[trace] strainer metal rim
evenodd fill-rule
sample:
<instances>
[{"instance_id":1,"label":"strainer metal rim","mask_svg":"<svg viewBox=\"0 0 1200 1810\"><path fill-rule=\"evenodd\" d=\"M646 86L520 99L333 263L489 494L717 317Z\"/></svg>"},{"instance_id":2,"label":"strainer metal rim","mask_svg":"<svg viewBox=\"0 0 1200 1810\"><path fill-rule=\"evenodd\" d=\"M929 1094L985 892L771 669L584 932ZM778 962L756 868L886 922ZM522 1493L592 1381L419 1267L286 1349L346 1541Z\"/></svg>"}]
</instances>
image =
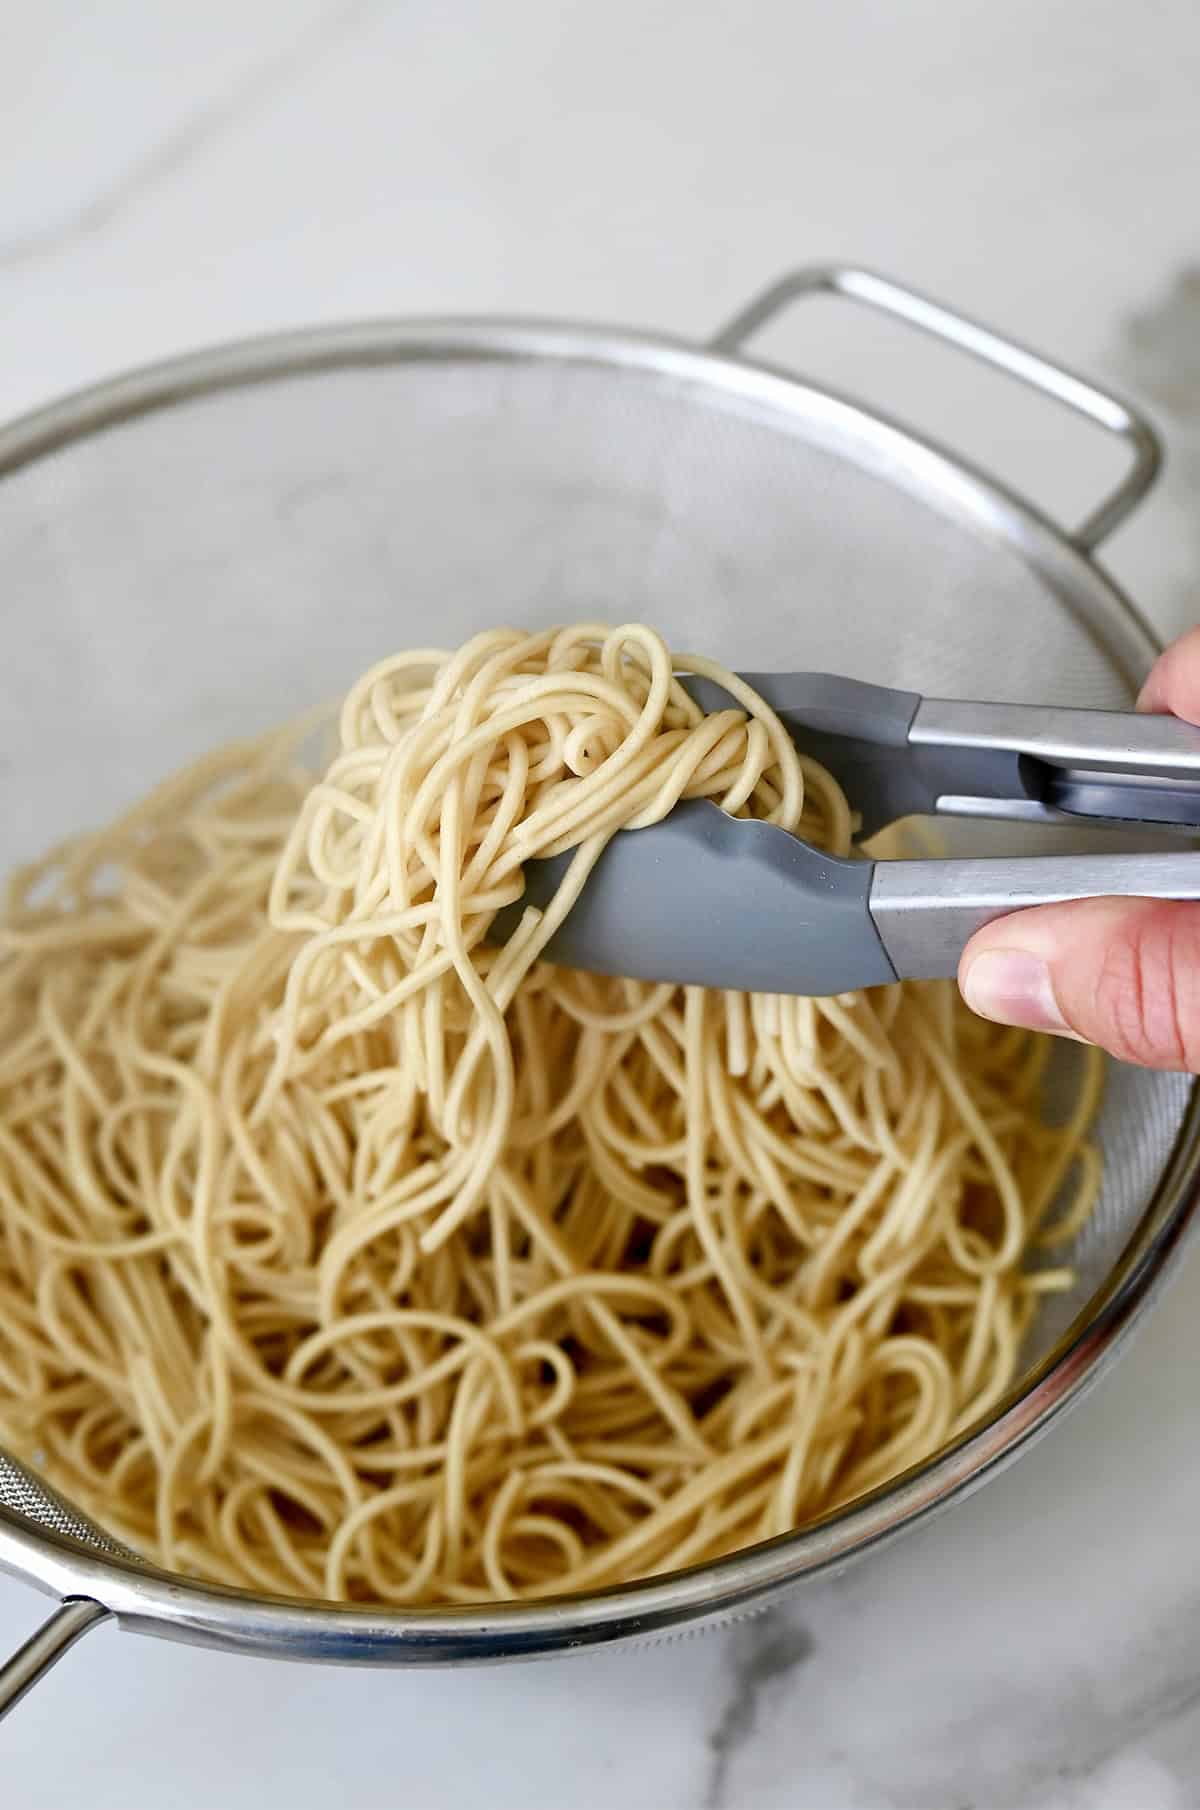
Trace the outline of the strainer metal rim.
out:
<instances>
[{"instance_id":1,"label":"strainer metal rim","mask_svg":"<svg viewBox=\"0 0 1200 1810\"><path fill-rule=\"evenodd\" d=\"M461 316L381 318L252 336L156 362L77 390L0 428L0 479L61 447L156 411L212 394L287 378L364 365L447 360L528 361L593 364L720 393L723 402L779 418L791 414L834 435L852 433L883 475L911 491L913 472L920 471L925 500L936 495L961 518L1014 544L1044 574L1064 580L1056 589L1064 602L1081 571L1105 591L1107 650L1133 683L1161 648L1147 621L1130 598L1090 555L1096 544L1132 510L1154 481L1162 459L1157 436L1138 412L1104 392L1092 392L1119 413L1106 427L1134 447L1134 465L1113 493L1073 537L1030 501L981 468L874 407L743 352L741 336L762 325L764 302L810 289L841 290L841 279L864 273L820 270L797 273L750 307L704 347L661 333L553 319ZM1015 356L1002 368L1029 381L1018 361L1025 349L997 341Z\"/></svg>"},{"instance_id":2,"label":"strainer metal rim","mask_svg":"<svg viewBox=\"0 0 1200 1810\"><path fill-rule=\"evenodd\" d=\"M583 1596L464 1609L393 1611L276 1598L196 1582L97 1551L0 1508L0 1567L65 1600L32 1676L105 1613L132 1630L217 1648L297 1659L388 1664L529 1657L662 1632L683 1621L731 1615L780 1588L835 1569L959 1499L1016 1458L1100 1377L1162 1286L1200 1199L1200 1092L1194 1087L1170 1159L1117 1267L1037 1370L1013 1389L984 1425L857 1503L797 1532L692 1569ZM848 427L885 473L900 481L916 465L951 508L1013 543L1044 572L1088 577L1109 655L1134 681L1156 651L1155 639L1138 611L1087 552L1152 482L1158 454L1153 433L1133 411L1093 390L1113 411L1083 410L1133 443L1138 456L1130 476L1091 521L1084 548L1030 503L952 453L869 408L741 353L741 337L766 317L757 301L707 349L663 335L550 321L487 319L379 320L258 337L165 361L75 393L0 430L0 477L60 447L151 411L218 391L356 364L453 358L583 361L706 389L724 404ZM1034 356L984 335L1012 357L998 356L909 312L907 317L1071 404L1069 373L1056 388L1021 366ZM847 280L863 273L824 269L784 280L763 302L818 288L853 294Z\"/></svg>"}]
</instances>

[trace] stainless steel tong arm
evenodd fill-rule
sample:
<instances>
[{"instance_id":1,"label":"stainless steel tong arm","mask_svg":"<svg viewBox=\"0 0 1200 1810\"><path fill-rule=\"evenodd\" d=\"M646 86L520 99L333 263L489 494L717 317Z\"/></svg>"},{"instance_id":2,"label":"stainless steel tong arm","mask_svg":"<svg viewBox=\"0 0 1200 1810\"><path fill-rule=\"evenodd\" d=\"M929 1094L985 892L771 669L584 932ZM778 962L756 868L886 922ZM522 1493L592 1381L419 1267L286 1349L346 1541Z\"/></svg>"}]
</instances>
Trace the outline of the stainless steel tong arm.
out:
<instances>
[{"instance_id":1,"label":"stainless steel tong arm","mask_svg":"<svg viewBox=\"0 0 1200 1810\"><path fill-rule=\"evenodd\" d=\"M969 937L986 924L1021 908L1093 897L1135 897L1169 901L1200 900L1200 853L1182 851L1166 853L903 860L874 863L868 901L872 922L896 979L953 976Z\"/></svg>"},{"instance_id":2,"label":"stainless steel tong arm","mask_svg":"<svg viewBox=\"0 0 1200 1810\"><path fill-rule=\"evenodd\" d=\"M1200 829L1200 729L1173 717L1039 705L943 700L820 673L745 674L746 681L774 708L798 746L830 769L862 816L864 837L905 816L940 814L1048 823L1083 817L1095 822L1138 822L1180 828ZM707 711L734 706L731 696L709 680L688 679L685 687Z\"/></svg>"}]
</instances>

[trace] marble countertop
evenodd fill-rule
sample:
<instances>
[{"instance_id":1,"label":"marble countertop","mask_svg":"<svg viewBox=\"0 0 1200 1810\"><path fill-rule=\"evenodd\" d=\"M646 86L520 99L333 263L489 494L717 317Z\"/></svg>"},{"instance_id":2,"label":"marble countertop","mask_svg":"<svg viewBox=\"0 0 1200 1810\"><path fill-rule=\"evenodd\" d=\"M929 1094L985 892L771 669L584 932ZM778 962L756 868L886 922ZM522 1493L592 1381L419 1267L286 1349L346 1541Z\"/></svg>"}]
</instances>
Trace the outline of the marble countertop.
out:
<instances>
[{"instance_id":1,"label":"marble countertop","mask_svg":"<svg viewBox=\"0 0 1200 1810\"><path fill-rule=\"evenodd\" d=\"M787 264L844 255L896 274L1138 394L1158 416L1171 452L1166 481L1110 549L1110 563L1165 634L1200 616L1200 114L1200 16L1191 0L1133 9L1118 0L955 0L760 0L752 6L613 0L599 7L553 0L207 0L205 5L51 0L8 12L0 71L0 417L127 366L201 343L302 322L384 312L529 312L627 321L702 337ZM1200 1258L1194 1253L1133 1350L1065 1426L981 1494L888 1551L751 1624L648 1650L478 1673L364 1674L243 1661L99 1630L39 1687L2 1731L0 1795L15 1810L78 1803L146 1810L249 1806L384 1807L812 1806L812 1810L1167 1810L1200 1802L1200 1312ZM1099 477L1009 405L970 410L944 353L928 365L869 335L857 349L814 327L804 351L929 417L1056 509L1082 512ZM0 1648L15 1645L43 1613L39 1597L0 1579Z\"/></svg>"}]
</instances>

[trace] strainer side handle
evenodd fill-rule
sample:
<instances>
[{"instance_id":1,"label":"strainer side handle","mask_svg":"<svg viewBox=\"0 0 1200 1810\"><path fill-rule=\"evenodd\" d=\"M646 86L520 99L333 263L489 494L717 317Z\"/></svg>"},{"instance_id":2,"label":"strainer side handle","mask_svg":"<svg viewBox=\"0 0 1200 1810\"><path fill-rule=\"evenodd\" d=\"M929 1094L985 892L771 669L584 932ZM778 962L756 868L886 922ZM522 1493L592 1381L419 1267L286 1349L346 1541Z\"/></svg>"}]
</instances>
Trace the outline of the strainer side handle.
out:
<instances>
[{"instance_id":1,"label":"strainer side handle","mask_svg":"<svg viewBox=\"0 0 1200 1810\"><path fill-rule=\"evenodd\" d=\"M746 341L794 300L812 294L835 295L861 303L907 323L1030 386L1100 426L1127 444L1132 458L1123 479L1072 534L1076 544L1090 553L1123 521L1152 486L1162 463L1161 441L1147 419L1130 403L1083 377L958 312L882 276L857 267L833 264L801 268L783 277L745 307L709 342L713 350L733 354L740 352Z\"/></svg>"},{"instance_id":2,"label":"strainer side handle","mask_svg":"<svg viewBox=\"0 0 1200 1810\"><path fill-rule=\"evenodd\" d=\"M89 1597L72 1597L59 1602L50 1616L0 1669L0 1721L79 1639L111 1613L104 1605Z\"/></svg>"},{"instance_id":3,"label":"strainer side handle","mask_svg":"<svg viewBox=\"0 0 1200 1810\"><path fill-rule=\"evenodd\" d=\"M17 1533L17 1550L26 1543L20 1536L50 1535L50 1545L63 1553L94 1557L99 1554L129 1561L136 1556L89 1521L80 1511L0 1447L0 1568L36 1580L38 1573L4 1551L9 1533ZM85 1633L113 1612L88 1592L94 1580L79 1578L83 1587L75 1590L69 1568L58 1582L45 1581L59 1600L53 1613L0 1670L0 1720Z\"/></svg>"}]
</instances>

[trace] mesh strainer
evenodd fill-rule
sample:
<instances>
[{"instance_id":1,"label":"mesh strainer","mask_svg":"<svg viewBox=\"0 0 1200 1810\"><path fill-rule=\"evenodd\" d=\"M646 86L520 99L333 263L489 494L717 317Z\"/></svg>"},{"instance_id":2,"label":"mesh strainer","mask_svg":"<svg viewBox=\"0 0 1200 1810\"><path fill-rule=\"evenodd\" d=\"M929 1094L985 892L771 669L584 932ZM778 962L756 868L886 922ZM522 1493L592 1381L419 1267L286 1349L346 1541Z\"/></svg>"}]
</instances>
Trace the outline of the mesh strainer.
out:
<instances>
[{"instance_id":1,"label":"mesh strainer","mask_svg":"<svg viewBox=\"0 0 1200 1810\"><path fill-rule=\"evenodd\" d=\"M10 621L0 686L0 868L33 854L60 834L110 813L174 762L298 711L398 644L456 640L490 623L619 614L656 621L676 645L700 648L741 669L821 669L942 695L1123 707L1154 651L1148 630L1089 555L1153 481L1158 447L1144 422L1104 392L865 272L821 269L779 284L704 350L649 336L561 326L476 322L381 323L277 338L180 360L76 397L0 434L0 552ZM866 1549L982 1480L1075 1400L1151 1297L1177 1247L1192 1205L1200 1139L1190 1080L1112 1067L1098 1130L1106 1165L1102 1202L1071 1253L1079 1283L1038 1320L1019 1385L991 1419L934 1460L823 1523L717 1563L587 1598L465 1611L391 1612L274 1600L193 1583L139 1564L11 1461L0 1456L0 1563L61 1600L52 1618L0 1676L2 1709L93 1622L110 1614L131 1630L279 1657L396 1664L545 1654L732 1613ZM793 297L824 288L876 304L1004 369L1124 439L1134 455L1128 477L1073 537L980 473L855 404L741 356L744 339ZM47 743L45 722L71 726Z\"/></svg>"}]
</instances>

